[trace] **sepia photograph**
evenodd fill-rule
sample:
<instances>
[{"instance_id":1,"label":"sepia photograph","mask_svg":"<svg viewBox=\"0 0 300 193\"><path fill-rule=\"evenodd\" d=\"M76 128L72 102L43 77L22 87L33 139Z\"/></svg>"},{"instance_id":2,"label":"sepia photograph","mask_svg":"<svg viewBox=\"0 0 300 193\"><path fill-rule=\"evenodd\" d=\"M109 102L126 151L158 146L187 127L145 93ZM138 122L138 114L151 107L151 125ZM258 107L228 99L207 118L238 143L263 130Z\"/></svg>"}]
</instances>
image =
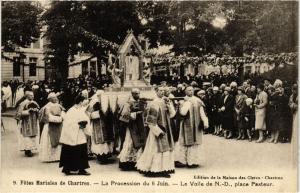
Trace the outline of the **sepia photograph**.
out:
<instances>
[{"instance_id":1,"label":"sepia photograph","mask_svg":"<svg viewBox=\"0 0 300 193\"><path fill-rule=\"evenodd\" d=\"M0 193L43 192L200 192L243 192L298 193L298 97L299 1L293 1L142 1L56 1L52 0L18 1L1 0L1 135L0 166L1 172Z\"/></svg>"}]
</instances>

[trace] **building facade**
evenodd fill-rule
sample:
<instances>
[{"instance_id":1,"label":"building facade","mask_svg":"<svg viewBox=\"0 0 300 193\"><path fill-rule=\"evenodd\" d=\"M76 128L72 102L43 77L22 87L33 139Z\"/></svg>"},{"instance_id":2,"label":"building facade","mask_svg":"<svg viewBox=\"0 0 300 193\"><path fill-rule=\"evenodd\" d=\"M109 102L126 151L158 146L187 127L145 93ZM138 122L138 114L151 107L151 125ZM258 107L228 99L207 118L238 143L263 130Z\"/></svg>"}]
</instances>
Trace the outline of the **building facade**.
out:
<instances>
[{"instance_id":1,"label":"building facade","mask_svg":"<svg viewBox=\"0 0 300 193\"><path fill-rule=\"evenodd\" d=\"M3 52L1 60L1 77L2 81L7 81L15 79L24 82L29 80L33 81L38 80L45 80L45 67L43 47L44 47L44 42L42 38L39 38L35 43L31 43L30 47L24 48L19 48L17 52Z\"/></svg>"}]
</instances>

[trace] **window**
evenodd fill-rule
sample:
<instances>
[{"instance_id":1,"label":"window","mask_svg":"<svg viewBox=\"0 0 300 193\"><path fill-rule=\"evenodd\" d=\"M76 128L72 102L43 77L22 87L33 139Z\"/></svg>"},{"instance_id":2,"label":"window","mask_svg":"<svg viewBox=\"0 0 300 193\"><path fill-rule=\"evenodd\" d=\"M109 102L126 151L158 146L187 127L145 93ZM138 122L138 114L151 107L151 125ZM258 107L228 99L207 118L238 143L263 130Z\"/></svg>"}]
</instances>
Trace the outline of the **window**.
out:
<instances>
[{"instance_id":1,"label":"window","mask_svg":"<svg viewBox=\"0 0 300 193\"><path fill-rule=\"evenodd\" d=\"M37 42L36 40L33 44L33 48L35 49L39 49L40 47L40 39L38 37Z\"/></svg>"},{"instance_id":2,"label":"window","mask_svg":"<svg viewBox=\"0 0 300 193\"><path fill-rule=\"evenodd\" d=\"M13 76L20 76L20 58L18 57L14 57L13 60Z\"/></svg>"},{"instance_id":3,"label":"window","mask_svg":"<svg viewBox=\"0 0 300 193\"><path fill-rule=\"evenodd\" d=\"M29 76L36 76L36 70L37 62L37 58L29 58Z\"/></svg>"},{"instance_id":4,"label":"window","mask_svg":"<svg viewBox=\"0 0 300 193\"><path fill-rule=\"evenodd\" d=\"M147 45L145 40L142 40L141 43L142 49L145 50L146 50L146 47Z\"/></svg>"},{"instance_id":5,"label":"window","mask_svg":"<svg viewBox=\"0 0 300 193\"><path fill-rule=\"evenodd\" d=\"M96 61L90 61L90 76L94 78L95 78L97 74L96 73Z\"/></svg>"},{"instance_id":6,"label":"window","mask_svg":"<svg viewBox=\"0 0 300 193\"><path fill-rule=\"evenodd\" d=\"M86 61L82 63L82 75L87 75L88 73L88 62Z\"/></svg>"}]
</instances>

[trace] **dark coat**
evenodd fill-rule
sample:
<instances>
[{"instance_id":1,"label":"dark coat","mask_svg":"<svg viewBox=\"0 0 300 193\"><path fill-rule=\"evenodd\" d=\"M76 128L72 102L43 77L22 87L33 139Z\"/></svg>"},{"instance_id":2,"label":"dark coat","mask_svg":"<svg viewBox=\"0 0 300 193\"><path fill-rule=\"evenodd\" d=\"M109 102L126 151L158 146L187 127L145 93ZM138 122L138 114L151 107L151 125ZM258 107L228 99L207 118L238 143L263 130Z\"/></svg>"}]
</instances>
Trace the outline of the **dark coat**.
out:
<instances>
[{"instance_id":1,"label":"dark coat","mask_svg":"<svg viewBox=\"0 0 300 193\"><path fill-rule=\"evenodd\" d=\"M255 117L254 108L252 106L248 106L245 104L244 104L241 109L240 112L240 117L241 129L247 129L251 130L254 126L255 122ZM247 117L248 121L246 119Z\"/></svg>"},{"instance_id":2,"label":"dark coat","mask_svg":"<svg viewBox=\"0 0 300 193\"><path fill-rule=\"evenodd\" d=\"M221 115L218 111L219 108L221 108L221 103L222 97L220 93L216 93L218 94L213 94L210 100L211 106L211 114L212 112L211 118L211 122L213 126L216 125L220 125L221 123Z\"/></svg>"},{"instance_id":3,"label":"dark coat","mask_svg":"<svg viewBox=\"0 0 300 193\"><path fill-rule=\"evenodd\" d=\"M269 97L269 103L267 109L267 115L268 129L272 131L279 130L281 131L287 129L288 121L289 115L290 117L290 112L288 108L288 98L285 94L281 96L275 93L274 95L270 96Z\"/></svg>"},{"instance_id":4,"label":"dark coat","mask_svg":"<svg viewBox=\"0 0 300 193\"><path fill-rule=\"evenodd\" d=\"M221 103L221 107L225 107L225 111L223 111L221 115L222 117L222 128L228 130L232 130L234 126L234 98L233 96L229 94L225 102L224 103L225 95L222 98Z\"/></svg>"}]
</instances>

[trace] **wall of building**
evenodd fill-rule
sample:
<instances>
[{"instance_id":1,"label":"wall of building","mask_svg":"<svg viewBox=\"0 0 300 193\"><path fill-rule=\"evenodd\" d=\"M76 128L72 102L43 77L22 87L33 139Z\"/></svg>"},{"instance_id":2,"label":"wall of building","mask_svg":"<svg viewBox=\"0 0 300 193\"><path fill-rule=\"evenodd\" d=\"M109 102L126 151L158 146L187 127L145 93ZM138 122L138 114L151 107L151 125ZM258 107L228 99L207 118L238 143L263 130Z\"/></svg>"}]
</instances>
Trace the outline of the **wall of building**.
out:
<instances>
[{"instance_id":1,"label":"wall of building","mask_svg":"<svg viewBox=\"0 0 300 193\"><path fill-rule=\"evenodd\" d=\"M76 64L78 65L69 66L69 73L68 71L69 75L68 78L77 78L81 73L82 75L82 68L81 64Z\"/></svg>"},{"instance_id":2,"label":"wall of building","mask_svg":"<svg viewBox=\"0 0 300 193\"><path fill-rule=\"evenodd\" d=\"M1 60L1 80L3 81L7 80L18 79L21 81L25 81L32 80L32 81L37 80L44 80L45 78L45 65L43 59L43 54L35 53L25 53L26 57L24 61L25 65L20 65L20 72L19 76L15 76L13 72L13 61L7 60L3 58ZM30 68L29 66L30 58L36 58L36 75L34 76L30 76ZM5 53L5 57L6 56L10 58L18 57L18 54L14 53Z\"/></svg>"},{"instance_id":3,"label":"wall of building","mask_svg":"<svg viewBox=\"0 0 300 193\"><path fill-rule=\"evenodd\" d=\"M15 79L19 79L20 81L37 80L45 80L45 66L43 48L43 40L41 37L39 40L34 43L33 43L27 48L22 48L18 49L25 55L24 64L24 66L20 64L20 72L19 76L14 75L13 66L13 61L4 59L2 56L1 61L1 81L3 81ZM31 61L34 61L31 59L36 59L34 63L36 63L36 72L35 76L30 76L30 72L29 74L30 69L29 65ZM19 54L15 52L4 52L3 55L7 57L12 59L15 57L19 57Z\"/></svg>"}]
</instances>

